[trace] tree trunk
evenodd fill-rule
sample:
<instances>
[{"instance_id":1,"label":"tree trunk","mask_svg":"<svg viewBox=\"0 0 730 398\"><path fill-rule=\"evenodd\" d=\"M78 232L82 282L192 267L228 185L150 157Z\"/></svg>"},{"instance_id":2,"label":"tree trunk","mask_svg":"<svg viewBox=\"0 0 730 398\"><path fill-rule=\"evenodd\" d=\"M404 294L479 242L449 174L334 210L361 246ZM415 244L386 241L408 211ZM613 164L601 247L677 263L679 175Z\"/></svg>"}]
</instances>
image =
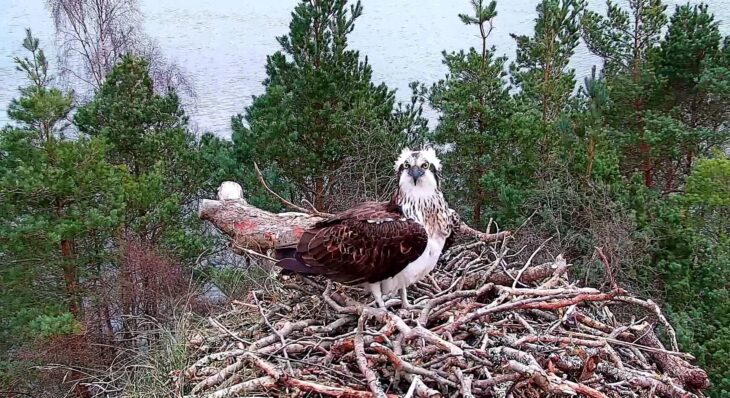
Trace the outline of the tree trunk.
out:
<instances>
[{"instance_id":1,"label":"tree trunk","mask_svg":"<svg viewBox=\"0 0 730 398\"><path fill-rule=\"evenodd\" d=\"M477 193L477 197L473 205L473 223L478 226L482 225L481 224L482 214L483 198L484 194L480 188Z\"/></svg>"},{"instance_id":2,"label":"tree trunk","mask_svg":"<svg viewBox=\"0 0 730 398\"><path fill-rule=\"evenodd\" d=\"M640 144L640 151L642 155L643 162L642 167L644 178L645 187L649 188L653 187L654 184L652 160L650 154L650 147L643 137Z\"/></svg>"},{"instance_id":3,"label":"tree trunk","mask_svg":"<svg viewBox=\"0 0 730 398\"><path fill-rule=\"evenodd\" d=\"M324 183L321 177L317 177L314 181L314 193L313 204L316 209L320 211L325 211L325 212L329 210L325 204L324 191Z\"/></svg>"},{"instance_id":4,"label":"tree trunk","mask_svg":"<svg viewBox=\"0 0 730 398\"><path fill-rule=\"evenodd\" d=\"M77 320L81 320L82 314L78 289L78 269L75 263L73 241L66 239L60 242L60 248L63 265L62 265L65 288L65 292L69 302L69 312L71 312Z\"/></svg>"},{"instance_id":5,"label":"tree trunk","mask_svg":"<svg viewBox=\"0 0 730 398\"><path fill-rule=\"evenodd\" d=\"M593 164L595 156L595 137L591 136L589 140L588 151L587 150L588 156L588 161L586 173L586 178L590 179L592 175Z\"/></svg>"},{"instance_id":6,"label":"tree trunk","mask_svg":"<svg viewBox=\"0 0 730 398\"><path fill-rule=\"evenodd\" d=\"M78 268L76 262L74 244L73 239L62 239L59 246L61 258L61 265L63 274L65 295L69 302L68 305L69 311L77 320L81 321L81 311L80 298L78 292ZM55 205L56 215L60 220L64 215L65 207L63 198L55 198Z\"/></svg>"},{"instance_id":7,"label":"tree trunk","mask_svg":"<svg viewBox=\"0 0 730 398\"><path fill-rule=\"evenodd\" d=\"M645 186L649 188L653 187L654 183L654 167L651 155L651 147L645 136L644 124L643 120L644 114L644 102L641 98L637 98L633 101L632 105L636 114L635 130L639 137L639 150L642 164L641 168L643 172ZM634 77L636 84L639 84L638 78L639 78L638 72L635 72Z\"/></svg>"}]
</instances>

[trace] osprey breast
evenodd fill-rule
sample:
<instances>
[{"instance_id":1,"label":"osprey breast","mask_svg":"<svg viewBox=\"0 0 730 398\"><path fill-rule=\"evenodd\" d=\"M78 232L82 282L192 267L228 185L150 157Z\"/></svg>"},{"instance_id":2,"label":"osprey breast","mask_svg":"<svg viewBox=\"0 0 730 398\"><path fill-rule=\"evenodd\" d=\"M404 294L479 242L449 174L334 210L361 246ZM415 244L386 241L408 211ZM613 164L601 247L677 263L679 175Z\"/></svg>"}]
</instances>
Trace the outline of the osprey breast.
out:
<instances>
[{"instance_id":1,"label":"osprey breast","mask_svg":"<svg viewBox=\"0 0 730 398\"><path fill-rule=\"evenodd\" d=\"M380 285L382 293L387 294L408 286L416 282L424 277L434 269L442 252L445 242L445 238L441 237L429 237L427 247L419 257L394 276L381 282Z\"/></svg>"}]
</instances>

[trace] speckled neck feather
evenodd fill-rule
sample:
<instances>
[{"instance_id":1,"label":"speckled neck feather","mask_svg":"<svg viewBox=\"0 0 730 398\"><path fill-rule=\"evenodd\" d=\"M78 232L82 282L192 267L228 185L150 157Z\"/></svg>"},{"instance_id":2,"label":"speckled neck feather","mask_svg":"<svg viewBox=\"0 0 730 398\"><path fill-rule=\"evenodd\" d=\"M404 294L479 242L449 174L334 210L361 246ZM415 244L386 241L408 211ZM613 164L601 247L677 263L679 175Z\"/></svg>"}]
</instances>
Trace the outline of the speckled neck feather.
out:
<instances>
[{"instance_id":1,"label":"speckled neck feather","mask_svg":"<svg viewBox=\"0 0 730 398\"><path fill-rule=\"evenodd\" d=\"M427 196L420 196L409 195L400 188L392 199L393 203L397 204L406 218L414 220L418 222L424 226L429 236L448 237L451 231L451 224L449 221L449 211L448 206L441 192L437 190L431 195Z\"/></svg>"}]
</instances>

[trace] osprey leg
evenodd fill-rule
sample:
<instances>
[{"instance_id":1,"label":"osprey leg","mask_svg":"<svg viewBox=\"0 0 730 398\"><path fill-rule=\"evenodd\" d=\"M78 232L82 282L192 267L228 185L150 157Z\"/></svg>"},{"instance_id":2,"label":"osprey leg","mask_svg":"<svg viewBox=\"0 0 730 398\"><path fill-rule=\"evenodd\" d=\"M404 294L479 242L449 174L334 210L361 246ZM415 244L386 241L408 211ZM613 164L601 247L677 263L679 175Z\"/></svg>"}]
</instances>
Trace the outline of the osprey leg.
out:
<instances>
[{"instance_id":1,"label":"osprey leg","mask_svg":"<svg viewBox=\"0 0 730 398\"><path fill-rule=\"evenodd\" d=\"M382 297L382 293L380 283L374 283L370 284L370 291L373 297L374 297L378 307L382 308L386 308L385 304Z\"/></svg>"},{"instance_id":2,"label":"osprey leg","mask_svg":"<svg viewBox=\"0 0 730 398\"><path fill-rule=\"evenodd\" d=\"M407 291L407 287L403 287L401 290L401 308L405 308L410 306L408 300Z\"/></svg>"}]
</instances>

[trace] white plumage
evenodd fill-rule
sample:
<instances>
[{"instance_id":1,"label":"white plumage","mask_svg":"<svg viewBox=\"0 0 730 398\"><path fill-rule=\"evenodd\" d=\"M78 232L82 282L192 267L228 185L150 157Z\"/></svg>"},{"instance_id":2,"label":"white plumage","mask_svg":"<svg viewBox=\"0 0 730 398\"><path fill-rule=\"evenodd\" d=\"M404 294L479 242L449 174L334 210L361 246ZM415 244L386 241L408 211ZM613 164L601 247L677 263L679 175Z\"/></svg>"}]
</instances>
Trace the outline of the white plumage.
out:
<instances>
[{"instance_id":1,"label":"white plumage","mask_svg":"<svg viewBox=\"0 0 730 398\"><path fill-rule=\"evenodd\" d=\"M419 151L418 152L421 158L433 165L437 170L441 170L441 163L436 154L435 150L429 147L429 148ZM401 165L412 157L415 152L406 147L402 151L395 163L395 170L398 171Z\"/></svg>"},{"instance_id":2,"label":"white plumage","mask_svg":"<svg viewBox=\"0 0 730 398\"><path fill-rule=\"evenodd\" d=\"M427 248L415 261L411 263L404 269L393 277L380 282L380 290L385 294L389 294L398 290L403 289L423 278L433 270L437 264L439 258L445 243L445 238L429 237Z\"/></svg>"},{"instance_id":3,"label":"white plumage","mask_svg":"<svg viewBox=\"0 0 730 398\"><path fill-rule=\"evenodd\" d=\"M242 188L238 183L230 181L224 181L220 186L218 190L218 200L228 200L243 199L243 192Z\"/></svg>"}]
</instances>

